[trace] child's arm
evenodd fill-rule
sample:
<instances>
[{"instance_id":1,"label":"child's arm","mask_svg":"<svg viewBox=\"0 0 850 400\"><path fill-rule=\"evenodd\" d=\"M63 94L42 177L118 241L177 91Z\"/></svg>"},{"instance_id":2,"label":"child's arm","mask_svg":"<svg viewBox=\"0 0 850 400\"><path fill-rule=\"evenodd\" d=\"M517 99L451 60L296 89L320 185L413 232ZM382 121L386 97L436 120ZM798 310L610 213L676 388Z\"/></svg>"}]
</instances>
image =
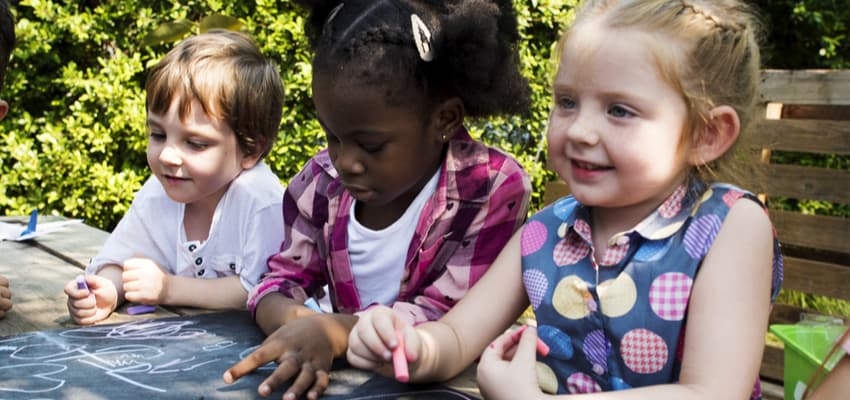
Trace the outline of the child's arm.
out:
<instances>
[{"instance_id":1,"label":"child's arm","mask_svg":"<svg viewBox=\"0 0 850 400\"><path fill-rule=\"evenodd\" d=\"M406 355L410 364L410 380L414 382L441 381L455 376L472 363L490 341L510 326L527 306L528 302L522 283L520 260L520 230L511 239L487 272L460 302L438 321L420 324L414 331L395 313L384 307L378 307L363 314L351 333L349 341L348 359L351 364L360 368L373 369L388 376L393 372L383 364L395 346L395 329L402 329L405 334Z\"/></svg>"},{"instance_id":2,"label":"child's arm","mask_svg":"<svg viewBox=\"0 0 850 400\"><path fill-rule=\"evenodd\" d=\"M285 398L299 398L306 393L309 398L318 398L329 385L329 374L333 359L343 356L348 345L348 335L352 327L357 320L356 316L345 314L320 314L311 310L294 300L277 293L272 293L263 297L256 310L257 323L268 336L259 348L225 372L223 378L226 383L232 383L245 375L273 360L279 364L276 370L259 385L258 392L261 396L266 396L291 379L295 379L284 395Z\"/></svg>"},{"instance_id":3,"label":"child's arm","mask_svg":"<svg viewBox=\"0 0 850 400\"><path fill-rule=\"evenodd\" d=\"M444 263L445 267L442 274L429 281L411 281L408 285L418 285L414 293L394 303L391 307L400 315L408 316L408 322L419 323L437 319L453 307L478 280L483 276L515 232L521 227L526 218L531 188L527 175L515 161L506 157L498 170L489 170L491 182L486 202L471 220L457 248L446 258L435 257L434 263ZM410 276L416 276L418 271L409 271ZM460 212L455 218L465 218Z\"/></svg>"},{"instance_id":4,"label":"child's arm","mask_svg":"<svg viewBox=\"0 0 850 400\"><path fill-rule=\"evenodd\" d=\"M0 318L4 317L6 312L12 308L12 292L11 292L8 279L0 275Z\"/></svg>"},{"instance_id":5,"label":"child's arm","mask_svg":"<svg viewBox=\"0 0 850 400\"><path fill-rule=\"evenodd\" d=\"M68 297L67 306L72 319L79 325L88 325L107 318L124 300L124 293L121 276L123 269L117 265L111 264L103 267L95 274L84 276L87 288L79 288L76 279L72 279L66 284L64 291Z\"/></svg>"},{"instance_id":6,"label":"child's arm","mask_svg":"<svg viewBox=\"0 0 850 400\"><path fill-rule=\"evenodd\" d=\"M826 400L843 398L850 390L850 356L845 355L825 378L822 382L815 390L811 396L806 398L806 400Z\"/></svg>"},{"instance_id":7,"label":"child's arm","mask_svg":"<svg viewBox=\"0 0 850 400\"><path fill-rule=\"evenodd\" d=\"M210 309L244 309L247 292L242 285L238 276L234 276L212 279L201 279L172 275L166 272L154 261L148 258L138 256L125 260L124 265L122 279L125 297L128 301L154 305L159 304L166 305L187 306Z\"/></svg>"}]
</instances>

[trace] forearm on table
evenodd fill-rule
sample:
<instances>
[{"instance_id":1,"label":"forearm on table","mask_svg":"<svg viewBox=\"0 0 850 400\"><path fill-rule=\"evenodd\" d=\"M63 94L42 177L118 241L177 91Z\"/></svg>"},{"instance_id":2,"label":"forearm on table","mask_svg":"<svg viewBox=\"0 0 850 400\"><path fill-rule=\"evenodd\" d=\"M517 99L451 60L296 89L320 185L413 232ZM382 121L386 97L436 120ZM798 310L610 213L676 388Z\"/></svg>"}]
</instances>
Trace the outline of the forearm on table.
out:
<instances>
[{"instance_id":1,"label":"forearm on table","mask_svg":"<svg viewBox=\"0 0 850 400\"><path fill-rule=\"evenodd\" d=\"M108 264L101 268L96 274L101 277L110 280L117 291L117 301L116 308L121 306L125 300L125 293L123 287L123 280L122 278L123 268L116 264Z\"/></svg>"},{"instance_id":2,"label":"forearm on table","mask_svg":"<svg viewBox=\"0 0 850 400\"><path fill-rule=\"evenodd\" d=\"M239 276L235 275L216 279L200 279L173 275L169 274L162 304L167 305L196 307L210 309L244 309L247 297L247 293L240 280Z\"/></svg>"},{"instance_id":3,"label":"forearm on table","mask_svg":"<svg viewBox=\"0 0 850 400\"><path fill-rule=\"evenodd\" d=\"M331 340L333 353L335 358L344 356L348 346L348 336L359 317L350 314L334 313L323 314L312 310L300 303L279 293L270 293L260 299L256 310L255 319L257 324L266 335L270 335L285 324L296 319L312 316L316 317L324 331Z\"/></svg>"}]
</instances>

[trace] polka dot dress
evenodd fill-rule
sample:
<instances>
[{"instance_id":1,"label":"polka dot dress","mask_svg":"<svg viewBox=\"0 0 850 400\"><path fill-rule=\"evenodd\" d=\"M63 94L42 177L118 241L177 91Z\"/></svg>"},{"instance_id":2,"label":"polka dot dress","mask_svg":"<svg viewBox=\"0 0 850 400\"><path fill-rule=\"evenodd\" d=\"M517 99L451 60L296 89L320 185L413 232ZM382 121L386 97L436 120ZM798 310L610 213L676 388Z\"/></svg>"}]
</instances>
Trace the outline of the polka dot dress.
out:
<instances>
[{"instance_id":1,"label":"polka dot dress","mask_svg":"<svg viewBox=\"0 0 850 400\"><path fill-rule=\"evenodd\" d=\"M551 349L546 357L538 356L537 371L541 389L549 393L572 394L616 390L678 381L688 302L698 268L711 247L731 206L742 197L758 201L755 197L731 185L717 184L707 187L698 184L688 188L682 185L651 215L631 230L614 235L605 249L593 249L589 211L570 197L563 198L533 216L523 228L521 240L523 279L527 294L537 318L539 336ZM774 259L773 298L778 294L781 278L782 263L778 242L774 240ZM595 263L592 254L602 252L601 262Z\"/></svg>"}]
</instances>

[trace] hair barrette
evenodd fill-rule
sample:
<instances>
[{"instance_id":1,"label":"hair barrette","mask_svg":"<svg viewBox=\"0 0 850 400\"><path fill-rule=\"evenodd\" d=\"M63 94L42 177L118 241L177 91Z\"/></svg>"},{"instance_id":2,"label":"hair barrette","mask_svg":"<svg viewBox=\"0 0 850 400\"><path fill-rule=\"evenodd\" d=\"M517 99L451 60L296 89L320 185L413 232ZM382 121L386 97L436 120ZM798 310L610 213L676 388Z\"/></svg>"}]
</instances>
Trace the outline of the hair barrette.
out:
<instances>
[{"instance_id":1,"label":"hair barrette","mask_svg":"<svg viewBox=\"0 0 850 400\"><path fill-rule=\"evenodd\" d=\"M433 60L434 56L432 43L431 40L431 33L427 26L417 14L411 14L411 19L412 31L415 43L421 59L426 62Z\"/></svg>"},{"instance_id":2,"label":"hair barrette","mask_svg":"<svg viewBox=\"0 0 850 400\"><path fill-rule=\"evenodd\" d=\"M329 14L325 23L325 25L329 25L332 21L337 15L341 9L344 5L344 3L340 3L331 10Z\"/></svg>"}]
</instances>

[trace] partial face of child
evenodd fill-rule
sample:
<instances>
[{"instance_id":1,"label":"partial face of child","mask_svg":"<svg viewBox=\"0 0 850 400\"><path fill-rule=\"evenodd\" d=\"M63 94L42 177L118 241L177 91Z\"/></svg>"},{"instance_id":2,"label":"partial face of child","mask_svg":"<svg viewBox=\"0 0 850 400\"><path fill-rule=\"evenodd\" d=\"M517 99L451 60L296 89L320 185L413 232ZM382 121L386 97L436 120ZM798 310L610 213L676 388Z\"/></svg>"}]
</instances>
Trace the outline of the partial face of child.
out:
<instances>
[{"instance_id":1,"label":"partial face of child","mask_svg":"<svg viewBox=\"0 0 850 400\"><path fill-rule=\"evenodd\" d=\"M251 168L257 161L255 157L247 156L239 149L235 134L225 122L207 116L198 100L192 101L191 110L184 122L178 116L178 102L176 97L167 112L163 115L149 113L147 122L149 131L147 157L150 168L172 200L190 205L205 207L209 210L213 210L231 182L245 169Z\"/></svg>"},{"instance_id":2,"label":"partial face of child","mask_svg":"<svg viewBox=\"0 0 850 400\"><path fill-rule=\"evenodd\" d=\"M374 229L387 226L400 217L425 184L437 170L442 161L442 151L444 144L438 132L425 122L428 116L414 107L388 105L382 89L369 89L364 86L345 84L317 75L313 81L313 97L320 121L327 135L329 152L335 168L349 193L358 201L357 216L359 222Z\"/></svg>"},{"instance_id":3,"label":"partial face of child","mask_svg":"<svg viewBox=\"0 0 850 400\"><path fill-rule=\"evenodd\" d=\"M560 177L566 181L575 197L584 204L602 208L632 207L640 220L664 200L685 178L688 167L686 155L679 148L686 119L686 105L681 94L662 79L648 43L652 38L641 31L603 28L591 22L576 28L565 43L554 85L554 104L548 132L549 160Z\"/></svg>"}]
</instances>

